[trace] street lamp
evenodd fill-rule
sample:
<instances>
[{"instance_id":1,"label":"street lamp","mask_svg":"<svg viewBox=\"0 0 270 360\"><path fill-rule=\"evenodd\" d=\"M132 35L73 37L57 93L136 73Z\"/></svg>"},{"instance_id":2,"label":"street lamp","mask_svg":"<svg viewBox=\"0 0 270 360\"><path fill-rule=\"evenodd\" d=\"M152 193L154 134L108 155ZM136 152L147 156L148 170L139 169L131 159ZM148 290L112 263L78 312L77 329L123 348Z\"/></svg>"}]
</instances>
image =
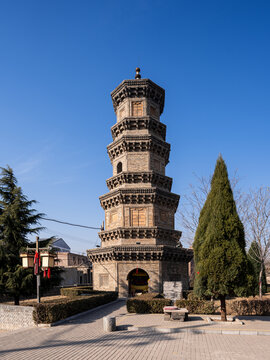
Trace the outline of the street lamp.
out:
<instances>
[{"instance_id":1,"label":"street lamp","mask_svg":"<svg viewBox=\"0 0 270 360\"><path fill-rule=\"evenodd\" d=\"M29 268L34 267L34 274L36 275L37 283L37 303L40 303L40 274L42 269L45 275L47 269L47 275L50 279L50 268L54 266L54 259L55 255L48 247L44 248L39 248L39 238L37 235L36 240L36 249L32 248L28 248L23 252L19 255L22 259L22 266L25 268Z\"/></svg>"},{"instance_id":2,"label":"street lamp","mask_svg":"<svg viewBox=\"0 0 270 360\"><path fill-rule=\"evenodd\" d=\"M20 256L22 259L22 267L25 268L33 267L34 265L34 254L32 254L29 252L24 252L20 254Z\"/></svg>"},{"instance_id":3,"label":"street lamp","mask_svg":"<svg viewBox=\"0 0 270 360\"><path fill-rule=\"evenodd\" d=\"M48 251L40 253L41 260L41 264L42 268L49 268L54 266L54 255Z\"/></svg>"}]
</instances>

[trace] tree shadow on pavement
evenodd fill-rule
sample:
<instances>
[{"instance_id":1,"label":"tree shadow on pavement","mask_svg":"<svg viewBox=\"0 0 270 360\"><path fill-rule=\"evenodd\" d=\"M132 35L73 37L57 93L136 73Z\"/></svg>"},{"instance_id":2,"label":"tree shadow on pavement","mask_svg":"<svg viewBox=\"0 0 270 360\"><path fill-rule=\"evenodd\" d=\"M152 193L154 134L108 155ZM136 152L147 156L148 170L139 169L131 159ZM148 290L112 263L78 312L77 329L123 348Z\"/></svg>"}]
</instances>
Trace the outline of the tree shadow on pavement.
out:
<instances>
[{"instance_id":1,"label":"tree shadow on pavement","mask_svg":"<svg viewBox=\"0 0 270 360\"><path fill-rule=\"evenodd\" d=\"M118 311L124 306L125 306L126 302L125 300L118 300L117 302L105 304L106 305L102 305L102 308L98 309L92 309L92 311L88 313L85 313L77 314L75 319L65 320L64 321L61 325L62 326L73 324L85 324L94 322L104 317L109 315L116 316L121 316L126 315L125 309L119 314L113 314Z\"/></svg>"},{"instance_id":2,"label":"tree shadow on pavement","mask_svg":"<svg viewBox=\"0 0 270 360\"><path fill-rule=\"evenodd\" d=\"M63 340L57 339L57 334L50 340L44 341L43 344L39 344L33 347L33 342L27 346L27 345L16 348L10 346L10 348L5 350L0 350L0 356L23 353L24 358L31 359L37 358L37 351L42 354L42 358L46 358L46 353L50 353L51 348L57 349L58 347L60 352L62 348L67 347L70 349L72 349L71 352L78 355L82 346L88 346L90 351L93 345L102 347L115 346L120 343L127 341L124 346L125 348L143 346L151 344L155 342L159 342L161 335L164 341L172 340L172 338L166 334L148 333L146 334L142 332L134 333L121 331L121 332L108 333L92 338L74 341L70 340ZM132 338L132 343L127 342ZM27 343L27 340L24 342Z\"/></svg>"}]
</instances>

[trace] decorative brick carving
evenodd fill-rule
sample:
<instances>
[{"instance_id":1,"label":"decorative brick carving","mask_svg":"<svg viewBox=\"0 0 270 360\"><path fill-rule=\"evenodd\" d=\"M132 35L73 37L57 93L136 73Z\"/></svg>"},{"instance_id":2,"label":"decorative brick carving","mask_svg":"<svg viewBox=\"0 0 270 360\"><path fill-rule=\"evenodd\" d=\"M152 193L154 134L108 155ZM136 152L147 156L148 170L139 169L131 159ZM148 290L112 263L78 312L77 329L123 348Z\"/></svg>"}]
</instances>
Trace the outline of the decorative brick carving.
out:
<instances>
[{"instance_id":1,"label":"decorative brick carving","mask_svg":"<svg viewBox=\"0 0 270 360\"><path fill-rule=\"evenodd\" d=\"M179 248L172 248L174 247L159 245L161 246L114 246L101 249L93 250L87 252L89 257L92 262L113 261L139 261L144 260L153 261L155 260L176 262L181 261L189 262L193 256L193 250L189 249Z\"/></svg>"},{"instance_id":2,"label":"decorative brick carving","mask_svg":"<svg viewBox=\"0 0 270 360\"><path fill-rule=\"evenodd\" d=\"M111 129L112 136L114 140L125 131L128 130L132 130L136 131L145 129L149 130L149 132L160 136L163 140L165 140L166 134L166 125L152 118L153 117L145 116L147 117L137 118L133 118L127 117L123 119L119 122L114 125Z\"/></svg>"},{"instance_id":3,"label":"decorative brick carving","mask_svg":"<svg viewBox=\"0 0 270 360\"><path fill-rule=\"evenodd\" d=\"M122 173L110 178L106 181L108 189L112 190L120 186L126 184L130 184L149 183L153 186L159 187L169 191L171 190L172 182L172 178L153 172L155 171L151 171L149 172L122 172Z\"/></svg>"},{"instance_id":4,"label":"decorative brick carving","mask_svg":"<svg viewBox=\"0 0 270 360\"><path fill-rule=\"evenodd\" d=\"M135 117L139 117L143 116L143 102L141 101L137 102L139 101L136 101L132 102L132 116Z\"/></svg>"},{"instance_id":5,"label":"decorative brick carving","mask_svg":"<svg viewBox=\"0 0 270 360\"><path fill-rule=\"evenodd\" d=\"M121 83L111 94L112 99L115 112L120 104L127 98L148 98L153 100L159 106L160 110L160 114L162 114L164 106L165 90L154 83L148 79L142 79L138 80L126 80Z\"/></svg>"},{"instance_id":6,"label":"decorative brick carving","mask_svg":"<svg viewBox=\"0 0 270 360\"><path fill-rule=\"evenodd\" d=\"M167 240L169 239L172 243L172 245L177 243L181 236L181 232L176 230L172 230L164 228L158 227L154 227L150 228L150 227L145 228L137 227L128 228L119 228L109 231L102 231L98 234L102 241L106 242L107 241L112 241L120 239L142 239L157 238L161 240Z\"/></svg>"},{"instance_id":7,"label":"decorative brick carving","mask_svg":"<svg viewBox=\"0 0 270 360\"><path fill-rule=\"evenodd\" d=\"M131 210L130 208L131 220L131 226L134 227L141 227L146 226L146 209L144 208L132 208Z\"/></svg>"},{"instance_id":8,"label":"decorative brick carving","mask_svg":"<svg viewBox=\"0 0 270 360\"><path fill-rule=\"evenodd\" d=\"M180 196L176 194L158 189L154 188L146 189L119 189L106 194L100 197L100 203L104 210L117 206L121 204L156 204L161 205L176 211L179 201Z\"/></svg>"},{"instance_id":9,"label":"decorative brick carving","mask_svg":"<svg viewBox=\"0 0 270 360\"><path fill-rule=\"evenodd\" d=\"M107 147L108 154L111 161L124 153L131 152L146 152L150 151L164 158L166 164L169 162L170 144L166 143L151 135L146 135L144 136L123 136L118 140L114 142Z\"/></svg>"}]
</instances>

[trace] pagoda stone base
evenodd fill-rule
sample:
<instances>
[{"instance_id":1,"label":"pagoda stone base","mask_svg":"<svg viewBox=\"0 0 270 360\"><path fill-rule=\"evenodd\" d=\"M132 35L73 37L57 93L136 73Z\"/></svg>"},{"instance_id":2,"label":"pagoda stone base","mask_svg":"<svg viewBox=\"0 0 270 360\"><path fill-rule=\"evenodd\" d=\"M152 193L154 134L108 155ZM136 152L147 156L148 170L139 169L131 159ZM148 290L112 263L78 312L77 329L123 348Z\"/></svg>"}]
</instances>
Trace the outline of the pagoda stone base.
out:
<instances>
[{"instance_id":1,"label":"pagoda stone base","mask_svg":"<svg viewBox=\"0 0 270 360\"><path fill-rule=\"evenodd\" d=\"M148 292L154 292L163 293L163 281L181 281L183 290L187 290L189 285L188 272L188 263L191 259L193 255L192 250L165 246L147 246L143 247L116 247L88 250L88 256L92 262L93 270L93 289L105 291L118 291L120 297L128 297L130 295L130 274L138 269L147 273L149 277L148 284Z\"/></svg>"}]
</instances>

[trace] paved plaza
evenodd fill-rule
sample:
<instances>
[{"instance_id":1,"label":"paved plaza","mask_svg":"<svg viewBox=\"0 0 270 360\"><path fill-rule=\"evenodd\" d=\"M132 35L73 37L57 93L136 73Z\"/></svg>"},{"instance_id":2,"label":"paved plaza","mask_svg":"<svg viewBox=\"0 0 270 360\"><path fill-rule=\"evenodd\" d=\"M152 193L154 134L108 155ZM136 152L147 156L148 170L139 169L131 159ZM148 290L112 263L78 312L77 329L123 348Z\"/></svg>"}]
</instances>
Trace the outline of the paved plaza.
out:
<instances>
[{"instance_id":1,"label":"paved plaza","mask_svg":"<svg viewBox=\"0 0 270 360\"><path fill-rule=\"evenodd\" d=\"M232 335L211 333L203 334L198 334L190 332L180 332L164 333L156 331L156 326L162 328L181 327L185 329L200 329L204 327L216 329L221 328L209 325L195 317L186 323L166 322L162 323L162 315L142 315L126 314L125 301L118 301L54 327L38 328L32 328L10 332L0 332L0 359L23 360L54 360L99 359L122 360L126 359L131 360L140 359L144 360L167 359L176 359L183 360L194 359L203 360L228 359L232 360L243 359L262 360L270 359L270 336L264 335ZM121 327L134 325L138 331L130 331L124 330L111 333L104 333L102 326L102 318L107 315L117 316L117 324ZM253 330L261 330L266 333L270 330L269 316L264 319L255 319L251 321L246 321L245 329L251 334ZM226 325L228 330L237 327L239 325Z\"/></svg>"}]
</instances>

